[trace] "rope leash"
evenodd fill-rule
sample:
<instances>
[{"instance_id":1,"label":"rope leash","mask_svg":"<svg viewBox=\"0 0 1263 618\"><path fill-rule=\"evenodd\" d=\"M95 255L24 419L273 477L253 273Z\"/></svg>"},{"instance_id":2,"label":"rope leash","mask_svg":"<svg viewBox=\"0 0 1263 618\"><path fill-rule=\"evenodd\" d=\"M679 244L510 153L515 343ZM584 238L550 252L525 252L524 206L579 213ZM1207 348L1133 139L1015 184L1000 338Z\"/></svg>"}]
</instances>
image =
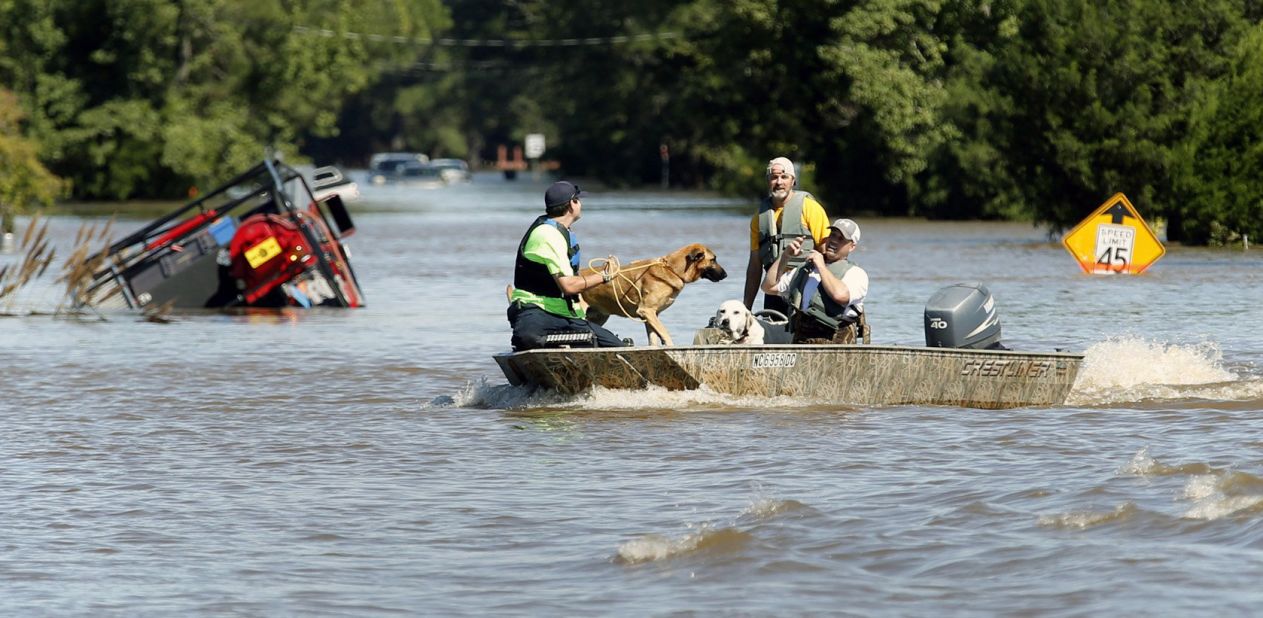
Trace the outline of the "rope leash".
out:
<instances>
[{"instance_id":1,"label":"rope leash","mask_svg":"<svg viewBox=\"0 0 1263 618\"><path fill-rule=\"evenodd\" d=\"M604 259L596 258L589 261L589 267L595 271L609 270L611 275L610 283L613 287L615 302L624 316L644 323L644 319L629 311L622 305L618 279L622 279L630 285L629 290L634 289L637 294L636 304L640 304L644 297L643 292L638 279L632 279L623 273L646 269L657 264L661 264L671 270L669 265L664 258L658 258L637 266L623 268L617 257L611 255ZM595 265L599 263L603 265L599 268Z\"/></svg>"}]
</instances>

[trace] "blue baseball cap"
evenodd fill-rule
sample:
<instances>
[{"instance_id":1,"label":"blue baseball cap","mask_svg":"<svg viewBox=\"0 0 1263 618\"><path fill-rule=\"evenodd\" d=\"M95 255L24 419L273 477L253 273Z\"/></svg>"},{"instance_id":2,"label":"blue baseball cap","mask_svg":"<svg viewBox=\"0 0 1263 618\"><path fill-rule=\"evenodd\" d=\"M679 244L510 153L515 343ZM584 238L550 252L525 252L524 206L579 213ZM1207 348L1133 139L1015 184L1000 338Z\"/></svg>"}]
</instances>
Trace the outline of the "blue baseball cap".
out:
<instances>
[{"instance_id":1,"label":"blue baseball cap","mask_svg":"<svg viewBox=\"0 0 1263 618\"><path fill-rule=\"evenodd\" d=\"M569 202L570 200L587 196L588 193L580 189L579 185L571 183L567 181L559 181L554 183L546 190L545 197L545 202L546 208L556 207Z\"/></svg>"}]
</instances>

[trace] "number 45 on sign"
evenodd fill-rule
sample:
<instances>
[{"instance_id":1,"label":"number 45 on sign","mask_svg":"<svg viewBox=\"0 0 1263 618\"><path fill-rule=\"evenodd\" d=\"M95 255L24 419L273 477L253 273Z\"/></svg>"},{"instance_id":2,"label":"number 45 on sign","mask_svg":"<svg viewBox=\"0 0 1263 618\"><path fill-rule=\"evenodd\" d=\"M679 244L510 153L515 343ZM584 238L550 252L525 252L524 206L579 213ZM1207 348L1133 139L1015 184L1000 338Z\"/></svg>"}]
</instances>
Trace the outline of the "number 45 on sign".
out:
<instances>
[{"instance_id":1,"label":"number 45 on sign","mask_svg":"<svg viewBox=\"0 0 1263 618\"><path fill-rule=\"evenodd\" d=\"M1063 239L1063 244L1069 253L1077 260L1084 271L1091 274L1140 274L1165 254L1165 249L1152 230L1122 193L1117 193L1068 233Z\"/></svg>"}]
</instances>

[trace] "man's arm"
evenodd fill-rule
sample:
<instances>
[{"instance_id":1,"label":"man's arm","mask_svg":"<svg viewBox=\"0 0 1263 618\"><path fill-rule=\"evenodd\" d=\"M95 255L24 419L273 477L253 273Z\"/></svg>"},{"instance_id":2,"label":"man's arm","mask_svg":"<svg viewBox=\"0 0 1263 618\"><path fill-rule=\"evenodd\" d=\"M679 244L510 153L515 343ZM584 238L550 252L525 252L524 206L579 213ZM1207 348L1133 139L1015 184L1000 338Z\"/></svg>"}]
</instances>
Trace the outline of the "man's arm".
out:
<instances>
[{"instance_id":1,"label":"man's arm","mask_svg":"<svg viewBox=\"0 0 1263 618\"><path fill-rule=\"evenodd\" d=\"M751 250L747 267L743 302L748 309L753 309L753 304L760 286L761 279L763 274L758 250Z\"/></svg>"},{"instance_id":2,"label":"man's arm","mask_svg":"<svg viewBox=\"0 0 1263 618\"><path fill-rule=\"evenodd\" d=\"M604 270L589 273L570 276L566 276L555 274L554 275L559 287L565 295L573 295L578 294L594 286L607 283L610 279Z\"/></svg>"},{"instance_id":3,"label":"man's arm","mask_svg":"<svg viewBox=\"0 0 1263 618\"><path fill-rule=\"evenodd\" d=\"M788 259L801 255L805 237L800 236L791 241L786 247L785 251L771 265L763 279L761 288L765 294L780 296L778 284L783 274L788 271L787 264Z\"/></svg>"},{"instance_id":4,"label":"man's arm","mask_svg":"<svg viewBox=\"0 0 1263 618\"><path fill-rule=\"evenodd\" d=\"M544 264L552 274L563 295L576 295L589 288L609 281L609 262L604 270L585 274L564 275L560 273L571 271L566 244L560 233L552 226L544 225L536 227L528 241L524 253L527 259Z\"/></svg>"},{"instance_id":5,"label":"man's arm","mask_svg":"<svg viewBox=\"0 0 1263 618\"><path fill-rule=\"evenodd\" d=\"M829 271L819 253L813 253L812 257L821 278L820 289L835 302L845 307L851 300L851 294L850 289L844 282Z\"/></svg>"}]
</instances>

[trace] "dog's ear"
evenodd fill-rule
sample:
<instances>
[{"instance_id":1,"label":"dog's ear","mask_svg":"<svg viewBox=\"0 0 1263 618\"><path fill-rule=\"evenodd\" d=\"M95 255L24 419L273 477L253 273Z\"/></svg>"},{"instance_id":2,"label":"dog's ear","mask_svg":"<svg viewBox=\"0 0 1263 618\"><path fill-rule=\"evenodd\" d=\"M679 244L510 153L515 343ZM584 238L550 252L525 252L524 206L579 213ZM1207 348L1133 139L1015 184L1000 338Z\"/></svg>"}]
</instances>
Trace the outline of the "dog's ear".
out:
<instances>
[{"instance_id":1,"label":"dog's ear","mask_svg":"<svg viewBox=\"0 0 1263 618\"><path fill-rule=\"evenodd\" d=\"M695 249L689 253L686 259L689 264L702 261L705 257L705 251L701 249Z\"/></svg>"}]
</instances>

